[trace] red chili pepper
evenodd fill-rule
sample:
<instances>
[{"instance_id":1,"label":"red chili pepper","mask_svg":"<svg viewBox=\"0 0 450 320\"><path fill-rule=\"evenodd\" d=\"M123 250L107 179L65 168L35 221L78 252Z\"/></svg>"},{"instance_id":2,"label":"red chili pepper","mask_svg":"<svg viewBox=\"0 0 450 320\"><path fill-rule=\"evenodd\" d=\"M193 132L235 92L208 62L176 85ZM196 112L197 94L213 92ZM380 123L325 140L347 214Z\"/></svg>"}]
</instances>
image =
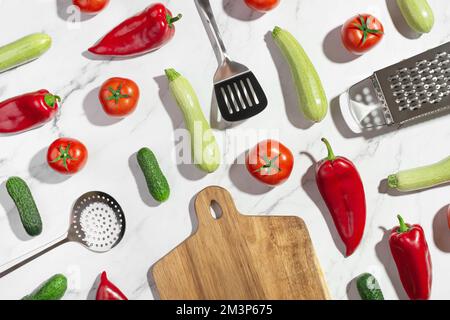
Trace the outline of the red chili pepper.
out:
<instances>
[{"instance_id":1,"label":"red chili pepper","mask_svg":"<svg viewBox=\"0 0 450 320\"><path fill-rule=\"evenodd\" d=\"M316 179L319 190L331 214L339 234L346 247L346 256L350 256L358 246L361 241L364 231L366 219L366 204L364 188L359 174L353 163L349 160L345 158L335 156L330 144L325 138L321 140L326 144L328 151L328 157L317 164L316 171Z\"/></svg>"},{"instance_id":2,"label":"red chili pepper","mask_svg":"<svg viewBox=\"0 0 450 320\"><path fill-rule=\"evenodd\" d=\"M410 299L415 300L426 300L430 298L432 282L432 269L431 258L423 230L420 225L409 225L405 223L401 216L397 216L400 222L400 226L393 228L389 241L391 252L394 259L404 288Z\"/></svg>"},{"instance_id":3,"label":"red chili pepper","mask_svg":"<svg viewBox=\"0 0 450 320\"><path fill-rule=\"evenodd\" d=\"M57 113L59 105L60 97L51 94L46 90L38 90L40 91L25 94L15 97L9 99L0 103L0 133L5 134L22 132L36 128L44 124L53 118Z\"/></svg>"},{"instance_id":4,"label":"red chili pepper","mask_svg":"<svg viewBox=\"0 0 450 320\"><path fill-rule=\"evenodd\" d=\"M150 6L140 13L124 21L116 27L105 36L94 46L89 49L90 52L98 55L113 56L133 56L138 55L156 50L160 48L172 39L175 33L175 28L174 23L183 17L180 15L173 17L171 12L161 3L157 3Z\"/></svg>"},{"instance_id":5,"label":"red chili pepper","mask_svg":"<svg viewBox=\"0 0 450 320\"><path fill-rule=\"evenodd\" d=\"M96 300L128 300L126 296L112 283L108 280L106 272L101 273L101 279L99 287L97 291L96 298Z\"/></svg>"}]
</instances>

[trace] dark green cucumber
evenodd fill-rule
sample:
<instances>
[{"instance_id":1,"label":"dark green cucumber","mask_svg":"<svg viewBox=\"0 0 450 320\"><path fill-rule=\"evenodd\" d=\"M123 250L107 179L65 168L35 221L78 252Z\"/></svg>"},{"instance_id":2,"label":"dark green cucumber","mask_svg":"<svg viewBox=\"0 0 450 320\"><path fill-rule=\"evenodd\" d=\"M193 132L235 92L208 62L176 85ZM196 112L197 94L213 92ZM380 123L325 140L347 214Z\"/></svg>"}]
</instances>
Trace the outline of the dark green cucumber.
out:
<instances>
[{"instance_id":1,"label":"dark green cucumber","mask_svg":"<svg viewBox=\"0 0 450 320\"><path fill-rule=\"evenodd\" d=\"M145 177L149 191L153 198L161 203L169 199L170 193L170 188L166 178L162 172L159 165L155 155L150 149L146 148L142 148L137 155L137 159Z\"/></svg>"},{"instance_id":2,"label":"dark green cucumber","mask_svg":"<svg viewBox=\"0 0 450 320\"><path fill-rule=\"evenodd\" d=\"M64 295L67 289L67 278L61 274L57 274L52 277L43 284L36 292L31 294L24 297L23 300L60 300Z\"/></svg>"},{"instance_id":3,"label":"dark green cucumber","mask_svg":"<svg viewBox=\"0 0 450 320\"><path fill-rule=\"evenodd\" d=\"M6 185L7 190L9 194L15 203L19 213L21 221L27 233L31 236L35 236L39 235L42 231L42 221L37 207L30 190L28 186L25 181L18 177L12 177L7 180Z\"/></svg>"},{"instance_id":4,"label":"dark green cucumber","mask_svg":"<svg viewBox=\"0 0 450 320\"><path fill-rule=\"evenodd\" d=\"M374 276L369 273L365 273L358 277L357 282L357 288L362 299L363 300L384 300L384 297L381 289L378 282Z\"/></svg>"}]
</instances>

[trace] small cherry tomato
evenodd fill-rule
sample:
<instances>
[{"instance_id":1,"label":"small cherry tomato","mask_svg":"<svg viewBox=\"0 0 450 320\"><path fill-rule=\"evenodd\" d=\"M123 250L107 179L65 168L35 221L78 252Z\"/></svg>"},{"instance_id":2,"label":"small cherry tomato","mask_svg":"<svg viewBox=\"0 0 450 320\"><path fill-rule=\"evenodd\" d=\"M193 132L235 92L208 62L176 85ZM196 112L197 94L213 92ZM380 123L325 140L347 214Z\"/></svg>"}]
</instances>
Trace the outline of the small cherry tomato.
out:
<instances>
[{"instance_id":1,"label":"small cherry tomato","mask_svg":"<svg viewBox=\"0 0 450 320\"><path fill-rule=\"evenodd\" d=\"M344 46L352 53L360 55L368 51L374 47L380 42L384 35L384 30L383 26L379 20L373 16L368 14L361 14L350 19L342 26L341 35Z\"/></svg>"},{"instance_id":2,"label":"small cherry tomato","mask_svg":"<svg viewBox=\"0 0 450 320\"><path fill-rule=\"evenodd\" d=\"M110 0L73 0L73 4L78 7L79 7L81 12L91 14L95 14L101 11L108 5L109 1Z\"/></svg>"},{"instance_id":3,"label":"small cherry tomato","mask_svg":"<svg viewBox=\"0 0 450 320\"><path fill-rule=\"evenodd\" d=\"M102 85L99 94L99 98L105 112L109 115L115 117L123 117L129 115L136 109L140 95L139 88L135 82L129 79L121 78L111 78Z\"/></svg>"},{"instance_id":4,"label":"small cherry tomato","mask_svg":"<svg viewBox=\"0 0 450 320\"><path fill-rule=\"evenodd\" d=\"M262 183L272 186L276 186L282 184L288 179L292 172L294 163L294 159L290 150L285 146L279 142L274 140L267 140L260 143L256 146L247 154L246 161L246 167L250 174Z\"/></svg>"},{"instance_id":5,"label":"small cherry tomato","mask_svg":"<svg viewBox=\"0 0 450 320\"><path fill-rule=\"evenodd\" d=\"M251 8L257 11L264 12L270 11L271 10L278 6L280 2L280 0L245 0L245 3Z\"/></svg>"},{"instance_id":6,"label":"small cherry tomato","mask_svg":"<svg viewBox=\"0 0 450 320\"><path fill-rule=\"evenodd\" d=\"M52 143L48 149L47 156L47 161L49 166L56 171L63 174L69 175L74 174L82 170L86 163L88 158L88 152L86 147L79 141L75 139L67 138L61 138L56 140Z\"/></svg>"}]
</instances>

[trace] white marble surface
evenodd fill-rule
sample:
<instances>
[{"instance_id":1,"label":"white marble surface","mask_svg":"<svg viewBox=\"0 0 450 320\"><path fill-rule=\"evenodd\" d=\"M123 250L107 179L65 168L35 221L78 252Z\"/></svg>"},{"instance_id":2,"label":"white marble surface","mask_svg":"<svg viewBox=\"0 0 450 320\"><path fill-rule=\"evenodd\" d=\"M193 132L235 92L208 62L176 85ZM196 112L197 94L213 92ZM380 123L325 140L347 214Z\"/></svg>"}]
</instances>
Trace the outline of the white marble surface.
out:
<instances>
[{"instance_id":1,"label":"white marble surface","mask_svg":"<svg viewBox=\"0 0 450 320\"><path fill-rule=\"evenodd\" d=\"M217 19L230 55L253 68L266 90L271 104L264 113L234 128L216 131L219 141L223 142L224 135L248 129L280 130L279 137L295 154L296 164L292 178L284 185L269 192L243 174L242 166L225 164L215 173L203 178L192 166L177 166L174 160L174 128L182 127L182 117L169 94L163 70L168 67L174 67L188 77L197 91L205 112L209 116L213 73L218 65L192 0L165 1L174 12L183 12L184 18L178 23L176 37L168 46L154 53L129 60L111 61L95 60L82 53L111 27L148 5L151 1L114 0L103 13L74 25L67 21L66 7L69 0L0 0L2 44L29 33L43 31L53 36L54 46L41 59L0 76L0 99L43 87L60 94L64 99L63 110L55 121L37 130L20 135L0 138L0 182L12 175L19 175L28 181L41 212L44 223L44 232L32 240L25 234L3 183L0 188L0 264L58 237L66 231L71 207L76 198L88 190L100 190L110 193L121 203L127 218L127 233L118 247L105 254L94 254L77 244L66 244L0 280L0 299L19 299L55 273L64 273L70 277L70 288L65 299L91 299L93 283L102 270L107 270L111 279L132 299L153 299L152 282L148 280L149 270L154 263L191 234L196 223L191 208L191 201L197 192L208 185L219 185L230 189L240 211L257 214L296 214L306 221L333 298L338 299L355 298L355 292L349 284L355 276L367 271L377 274L387 299L404 298L382 228L394 227L396 214L402 213L408 221L422 224L429 242L433 263L434 281L432 299L450 299L449 274L450 231L445 227L443 208L449 203L449 186L407 195L395 196L378 192L380 181L395 171L441 160L449 154L449 116L385 135L371 138L353 136L345 129L334 111L321 123L307 129L297 109L290 77L283 61L267 34L276 24L289 29L300 41L314 62L323 81L332 109L336 109L336 97L347 88L378 69L450 40L450 2L438 0L430 0L436 15L436 25L432 33L417 39L405 38L404 29L390 1L374 0L284 0L278 9L264 16L252 15L239 0L212 0ZM332 141L336 152L353 160L359 168L366 188L368 208L367 226L362 244L352 257L344 258L333 240L336 233L315 187L311 160L304 152L318 159L326 155L319 138L326 136ZM386 36L381 44L368 54L352 61L339 45L336 28L352 15L362 12L374 13L385 24ZM96 98L98 87L110 76L128 77L138 81L143 96L137 111L121 122L110 121L102 112ZM48 145L59 136L69 136L83 140L91 152L85 171L65 180L47 168L44 155ZM166 203L156 208L146 192L133 155L143 145L155 150L172 188L172 198Z\"/></svg>"}]
</instances>

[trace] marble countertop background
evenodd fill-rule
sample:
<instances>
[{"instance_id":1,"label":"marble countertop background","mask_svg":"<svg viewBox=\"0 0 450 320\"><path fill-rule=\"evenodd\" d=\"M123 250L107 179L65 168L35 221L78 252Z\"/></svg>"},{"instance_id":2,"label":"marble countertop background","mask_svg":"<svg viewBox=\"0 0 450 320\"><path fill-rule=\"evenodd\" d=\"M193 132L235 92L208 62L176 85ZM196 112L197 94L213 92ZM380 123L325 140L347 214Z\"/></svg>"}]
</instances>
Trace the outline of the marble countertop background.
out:
<instances>
[{"instance_id":1,"label":"marble countertop background","mask_svg":"<svg viewBox=\"0 0 450 320\"><path fill-rule=\"evenodd\" d=\"M164 1L174 13L182 12L185 16L177 25L177 34L171 43L157 52L127 60L100 60L86 54L85 50L116 24L146 7L151 1L114 0L105 11L94 17L82 17L81 23L74 22L66 0L0 0L2 43L8 43L26 34L43 31L52 36L54 41L52 49L37 61L0 75L0 99L45 87L63 97L64 105L56 120L39 129L19 135L0 138L0 183L13 175L19 175L28 181L42 215L45 231L33 240L25 234L13 203L7 194L4 183L0 184L0 264L52 240L66 231L71 207L78 196L93 189L108 192L119 201L126 214L127 226L125 237L117 247L105 254L92 253L76 243L66 244L0 280L0 299L19 299L55 273L65 273L70 281L66 299L84 299L95 297L95 282L101 271L106 270L110 278L131 299L152 299L158 297L149 272L152 265L192 233L197 225L191 202L197 192L209 185L220 185L231 191L240 212L256 214L298 215L304 219L308 227L333 298L338 299L357 298L353 278L364 272L371 272L378 277L387 299L405 299L388 247L386 230L396 225L396 215L400 213L410 222L423 224L432 255L434 278L432 299L449 299L450 232L446 226L445 211L450 201L448 186L406 195L386 194L379 182L393 172L438 161L449 155L450 128L448 116L381 136L368 137L353 135L339 119L337 97L349 87L379 69L450 40L450 2L430 0L436 16L436 25L431 33L414 40L409 34L392 0L326 0L320 1L284 0L277 10L261 16L247 9L240 0L211 0L229 54L235 59L250 66L260 80L270 101L268 109L262 114L235 127L221 128L215 131L222 145L227 137L257 129L263 133L277 132L279 139L295 153L296 166L288 183L270 191L249 178L242 166L227 161L216 173L206 176L190 165L177 165L174 160L174 130L183 127L182 116L170 95L164 73L164 68L173 67L185 75L195 87L206 114L210 114L212 78L218 63L192 0ZM366 232L358 251L348 259L342 256L335 228L315 186L312 157L317 160L326 155L320 139L323 135L330 139L337 153L353 160L359 169L366 189L368 209ZM331 114L321 123L309 128L298 111L289 71L269 35L275 24L288 29L298 38L317 68L331 103ZM345 52L339 42L339 26L351 16L363 12L372 13L384 23L386 35L381 44L368 54L356 59ZM115 121L105 116L97 101L97 90L106 79L113 76L130 77L140 85L142 97L137 112L122 121ZM73 137L85 142L90 152L89 162L83 172L65 179L49 170L45 161L46 147L59 136ZM171 201L157 207L147 193L135 159L135 152L144 146L150 147L158 156L172 188ZM236 149L237 154L245 152L246 147Z\"/></svg>"}]
</instances>

